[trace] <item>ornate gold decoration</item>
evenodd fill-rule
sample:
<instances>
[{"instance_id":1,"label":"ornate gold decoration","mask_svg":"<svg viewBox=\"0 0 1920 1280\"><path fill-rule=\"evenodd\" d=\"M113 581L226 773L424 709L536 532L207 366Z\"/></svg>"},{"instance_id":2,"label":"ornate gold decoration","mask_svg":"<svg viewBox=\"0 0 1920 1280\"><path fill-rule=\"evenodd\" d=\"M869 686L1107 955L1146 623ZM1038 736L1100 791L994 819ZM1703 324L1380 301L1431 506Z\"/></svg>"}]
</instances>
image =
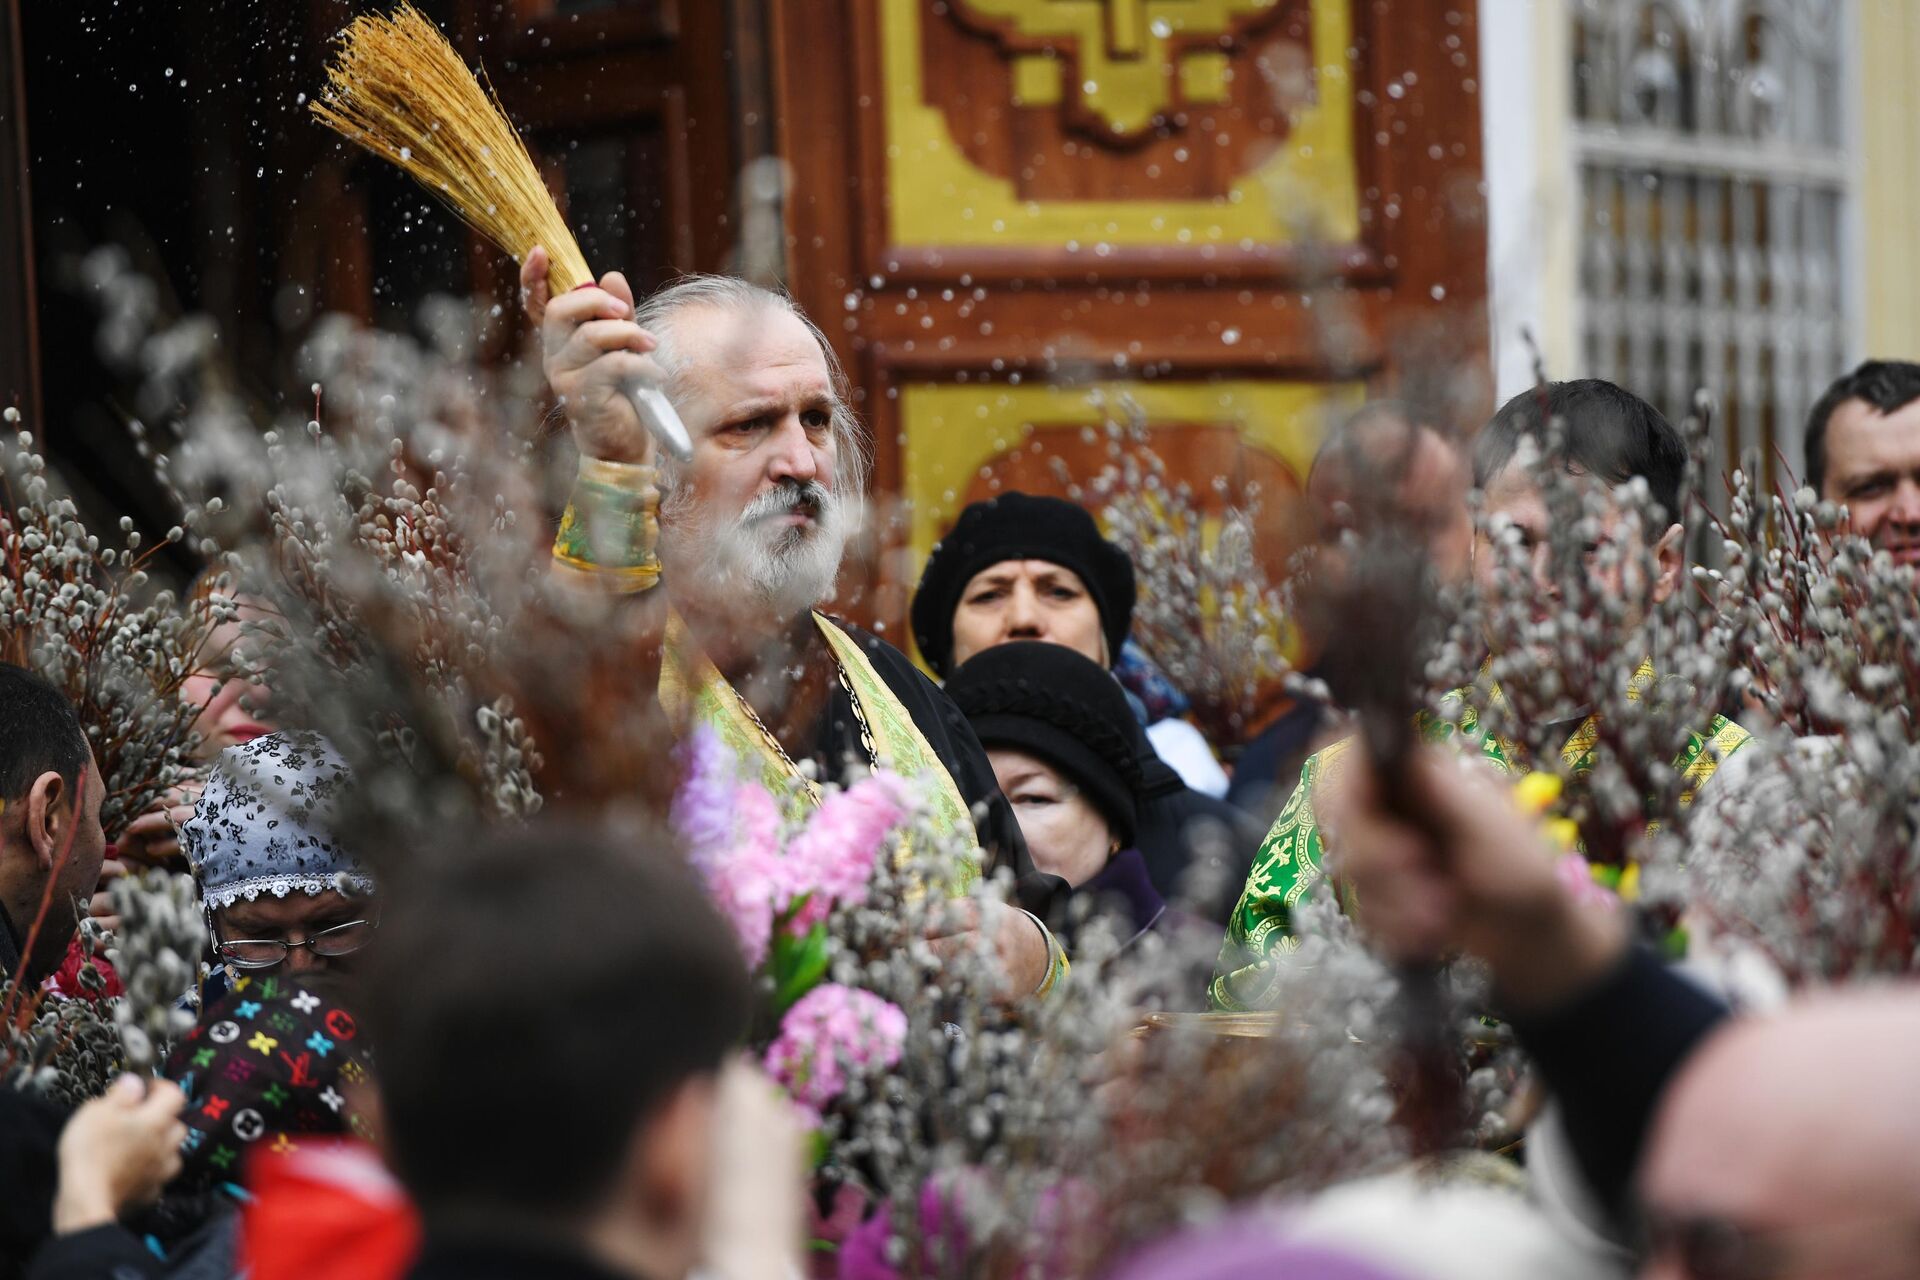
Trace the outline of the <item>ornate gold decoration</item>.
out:
<instances>
[{"instance_id":1,"label":"ornate gold decoration","mask_svg":"<svg viewBox=\"0 0 1920 1280\"><path fill-rule=\"evenodd\" d=\"M1354 148L1355 90L1348 62L1352 0L1311 0L1314 96L1291 116L1284 141L1254 153L1223 198L1029 200L1010 179L981 169L957 146L934 95L939 81L923 62L922 23L930 20L922 0L880 0L890 244L902 247L1027 247L1055 249L1064 244L1170 247L1211 254L1213 250L1307 239L1345 243L1359 236L1359 180ZM970 11L991 4L1039 14L1084 8L1104 12L1111 4L1145 13L1148 32L1161 10L1186 11L1194 21L1205 6L1197 0L963 0ZM1200 102L1227 94L1230 68L1218 46L1185 53L1173 63L1183 101ZM1065 93L1058 56L1012 60L1012 97L1024 106L1058 105ZM1134 109L1112 107L1124 119Z\"/></svg>"},{"instance_id":2,"label":"ornate gold decoration","mask_svg":"<svg viewBox=\"0 0 1920 1280\"><path fill-rule=\"evenodd\" d=\"M1218 47L1250 19L1277 11L1281 0L950 0L956 17L996 34L1013 54L1017 102L1023 105L1081 104L1118 139L1136 138L1154 127L1178 102L1214 104L1226 100L1226 58ZM1078 83L1067 85L1064 74L1069 65L1078 66ZM1213 42L1213 49L1191 47L1197 42Z\"/></svg>"}]
</instances>

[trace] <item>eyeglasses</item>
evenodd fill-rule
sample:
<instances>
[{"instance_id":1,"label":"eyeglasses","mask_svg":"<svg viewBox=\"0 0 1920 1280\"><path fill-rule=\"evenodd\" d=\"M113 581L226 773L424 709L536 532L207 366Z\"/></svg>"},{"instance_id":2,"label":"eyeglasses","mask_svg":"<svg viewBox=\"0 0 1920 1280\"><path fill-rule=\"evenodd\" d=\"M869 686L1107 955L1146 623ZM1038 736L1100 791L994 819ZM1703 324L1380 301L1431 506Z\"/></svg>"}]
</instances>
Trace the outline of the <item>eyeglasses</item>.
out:
<instances>
[{"instance_id":1,"label":"eyeglasses","mask_svg":"<svg viewBox=\"0 0 1920 1280\"><path fill-rule=\"evenodd\" d=\"M348 922L322 930L301 941L293 942L282 939L244 939L216 942L214 949L218 955L239 968L248 969L270 968L283 962L295 947L308 947L315 956L331 958L347 955L362 949L370 942L378 924L378 920L365 919Z\"/></svg>"},{"instance_id":2,"label":"eyeglasses","mask_svg":"<svg viewBox=\"0 0 1920 1280\"><path fill-rule=\"evenodd\" d=\"M1708 1215L1674 1215L1648 1211L1642 1218L1642 1260L1672 1257L1691 1280L1774 1280L1814 1263L1875 1262L1912 1257L1911 1249L1920 1248L1920 1223L1910 1220L1885 1220L1862 1223L1828 1223L1792 1229L1763 1229ZM1836 1274L1905 1274L1840 1265Z\"/></svg>"}]
</instances>

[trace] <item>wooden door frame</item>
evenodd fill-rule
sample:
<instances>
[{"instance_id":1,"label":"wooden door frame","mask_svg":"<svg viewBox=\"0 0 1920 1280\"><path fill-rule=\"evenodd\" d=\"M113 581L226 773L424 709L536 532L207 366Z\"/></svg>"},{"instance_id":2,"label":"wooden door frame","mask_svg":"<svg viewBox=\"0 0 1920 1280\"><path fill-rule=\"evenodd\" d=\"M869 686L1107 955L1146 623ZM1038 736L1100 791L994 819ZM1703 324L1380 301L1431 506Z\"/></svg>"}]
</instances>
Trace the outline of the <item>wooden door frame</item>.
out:
<instances>
[{"instance_id":1,"label":"wooden door frame","mask_svg":"<svg viewBox=\"0 0 1920 1280\"><path fill-rule=\"evenodd\" d=\"M18 405L30 427L42 431L37 300L23 57L20 0L6 0L5 14L0 14L0 67L12 87L0 114L0 182L10 189L0 191L0 401Z\"/></svg>"},{"instance_id":2,"label":"wooden door frame","mask_svg":"<svg viewBox=\"0 0 1920 1280\"><path fill-rule=\"evenodd\" d=\"M1091 349L1069 354L1090 366L1126 351L1128 376L1362 379L1374 394L1402 393L1395 355L1404 334L1426 326L1459 337L1461 358L1488 357L1483 183L1460 184L1483 173L1478 96L1477 14L1466 0L1417 0L1392 6L1352 0L1353 44L1367 73L1355 86L1355 147L1364 214L1358 240L1311 253L1282 246L1218 256L1205 263L1157 249L1115 250L1098 259L1051 250L902 251L888 244L878 13L883 0L768 0L779 151L794 168L788 215L788 279L793 295L828 335L854 383L856 406L873 434L875 491L898 492L903 486L898 395L901 382L979 372L1047 374L1063 353L1046 351L1042 335L1010 343L1007 334L1032 331L1035 287L1019 293L1016 279L1043 286L1059 317L1079 307L1071 328L1092 338ZM1274 307L1277 298L1301 298L1338 284L1361 338L1335 363L1317 317L1303 305ZM1260 330L1229 347L1207 335L1223 304L1249 294ZM949 346L906 341L916 333L890 314L909 288L918 291L909 320L933 316L932 332L954 337ZM1098 297L1104 290L1132 289L1137 281L1152 289L1153 325ZM858 314L847 305L861 290L884 295L889 305ZM897 621L904 602L869 598L873 617ZM942 298L947 287L978 282L986 297ZM982 320L993 323L993 337L977 334Z\"/></svg>"}]
</instances>

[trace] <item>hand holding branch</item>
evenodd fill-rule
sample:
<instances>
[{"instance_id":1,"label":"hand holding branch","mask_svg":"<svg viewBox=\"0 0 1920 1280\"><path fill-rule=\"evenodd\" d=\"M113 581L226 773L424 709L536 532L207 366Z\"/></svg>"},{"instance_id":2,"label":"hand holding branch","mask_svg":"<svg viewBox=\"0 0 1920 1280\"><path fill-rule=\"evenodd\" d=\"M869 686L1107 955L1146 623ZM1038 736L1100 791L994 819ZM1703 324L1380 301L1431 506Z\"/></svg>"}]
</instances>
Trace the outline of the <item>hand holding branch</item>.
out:
<instances>
[{"instance_id":1,"label":"hand holding branch","mask_svg":"<svg viewBox=\"0 0 1920 1280\"><path fill-rule=\"evenodd\" d=\"M578 288L555 297L550 294L547 252L537 247L528 253L520 274L523 304L529 316L541 325L543 365L547 380L564 408L581 453L590 458L633 464L651 464L655 453L654 440L640 416L629 388L638 385L661 385L666 373L649 354L659 344L633 321L635 302L632 289L620 272L608 272L595 287Z\"/></svg>"},{"instance_id":2,"label":"hand holding branch","mask_svg":"<svg viewBox=\"0 0 1920 1280\"><path fill-rule=\"evenodd\" d=\"M1575 901L1558 879L1553 849L1535 821L1516 807L1508 787L1485 767L1440 748L1420 747L1411 754L1405 770L1404 801L1424 819L1419 829L1392 815L1384 803L1377 780L1359 752L1329 786L1321 816L1336 834L1337 862L1330 870L1342 878L1354 895L1357 920L1382 952L1403 963L1430 962L1462 950L1488 962L1502 999L1513 1009L1536 1009L1554 1004L1602 975L1628 945L1627 928L1621 913L1590 910Z\"/></svg>"}]
</instances>

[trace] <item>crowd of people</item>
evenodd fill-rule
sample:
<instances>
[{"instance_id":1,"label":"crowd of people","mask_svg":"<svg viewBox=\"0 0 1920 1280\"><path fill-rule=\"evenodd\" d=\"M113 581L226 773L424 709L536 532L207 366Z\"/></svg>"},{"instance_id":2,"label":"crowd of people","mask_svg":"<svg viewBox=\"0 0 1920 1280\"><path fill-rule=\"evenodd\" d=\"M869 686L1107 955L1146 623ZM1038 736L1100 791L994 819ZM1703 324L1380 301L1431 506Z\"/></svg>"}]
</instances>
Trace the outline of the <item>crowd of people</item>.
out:
<instances>
[{"instance_id":1,"label":"crowd of people","mask_svg":"<svg viewBox=\"0 0 1920 1280\"><path fill-rule=\"evenodd\" d=\"M1308 662L1285 709L1235 742L1210 742L1144 686L1156 677L1128 638L1142 582L1088 510L1056 497L1007 492L962 510L923 566L909 609L917 657L826 611L865 499L867 447L829 342L789 298L732 278L692 277L637 300L619 274L553 298L537 250L521 284L580 463L551 551L554 579L651 618L664 726L658 767L674 768L673 739L718 742L793 824L831 805L849 765L917 780L921 818L942 833L944 902L916 937L941 961L982 960L976 1000L1009 1011L1042 1005L1138 951L1165 961L1147 1013L1273 1011L1301 944L1296 915L1330 890L1374 954L1403 973L1474 962L1492 982L1486 1017L1517 1037L1547 1104L1493 1174L1428 1179L1432 1151L1400 1170L1192 1221L1105 1264L1115 1277L1418 1277L1437 1276L1920 1277L1920 1111L1905 1096L1920 1067L1920 993L1901 983L1809 993L1762 1012L1669 961L1629 909L1596 909L1556 860L1554 824L1515 800L1514 778L1585 775L1606 714L1540 660L1535 631L1472 638L1522 724L1494 733L1484 683L1414 710L1405 742L1340 712L1381 695L1368 644L1303 606ZM238 619L208 640L189 683L200 768L121 832L102 829L102 780L76 707L40 674L0 666L0 965L20 988L85 1000L67 973L84 931L117 928L114 882L131 868L181 866L193 875L207 930L186 1029L156 1070L130 1072L78 1108L0 1088L0 1274L36 1276L758 1277L942 1274L940 1257L879 1248L860 1271L859 1225L820 1251L805 1122L740 1047L765 1028L765 991L734 941L741 901L716 901L667 826L559 818L451 829L401 858L371 856L352 817L356 771L260 668L233 658L249 630ZM1412 549L1433 589L1526 600L1543 635L1577 595L1599 651L1627 649L1690 588L1686 438L1632 389L1582 378L1523 391L1484 424L1443 422L1416 405L1382 400L1331 426L1303 490L1317 533L1301 574L1336 586L1377 547ZM1855 535L1898 564L1920 563L1920 364L1874 360L1836 380L1808 417L1804 476ZM1665 769L1688 807L1736 791L1766 708L1708 691ZM663 387L695 441L689 462L661 454L624 389L636 379ZM1556 528L1569 486L1592 517L1572 556ZM242 595L239 613L270 631L271 607Z\"/></svg>"}]
</instances>

